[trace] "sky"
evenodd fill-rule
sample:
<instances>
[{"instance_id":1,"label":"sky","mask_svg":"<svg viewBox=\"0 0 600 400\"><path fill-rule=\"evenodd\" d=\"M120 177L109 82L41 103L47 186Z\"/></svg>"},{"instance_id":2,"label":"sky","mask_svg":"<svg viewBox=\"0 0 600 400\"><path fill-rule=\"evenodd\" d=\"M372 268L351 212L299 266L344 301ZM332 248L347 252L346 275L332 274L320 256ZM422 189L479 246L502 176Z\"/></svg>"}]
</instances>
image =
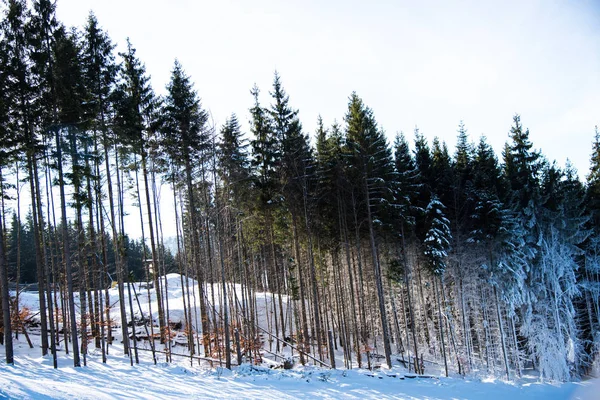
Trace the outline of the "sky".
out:
<instances>
[{"instance_id":1,"label":"sky","mask_svg":"<svg viewBox=\"0 0 600 400\"><path fill-rule=\"evenodd\" d=\"M437 135L453 149L459 122L463 120L473 141L485 134L498 153L506 141L514 113L519 113L535 147L562 166L568 157L584 178L588 170L595 125L600 123L600 3L596 1L369 1L305 1L235 0L215 1L103 0L58 0L58 17L69 26L83 26L90 11L94 11L101 25L122 50L128 36L152 77L153 86L158 93L164 93L175 58L179 60L192 79L206 109L210 111L217 127L234 111L247 126L252 99L249 91L255 82L261 89L263 105L271 103L268 95L275 70L279 71L292 106L300 110L300 117L307 132L314 133L318 114L328 126L336 119L342 123L350 93L354 90L372 108L379 123L390 139L402 130L412 143L415 126L430 140Z\"/></svg>"},{"instance_id":2,"label":"sky","mask_svg":"<svg viewBox=\"0 0 600 400\"><path fill-rule=\"evenodd\" d=\"M568 157L583 177L587 174L595 125L600 124L600 2L591 0L571 1L342 1L222 0L218 1L150 0L58 0L57 11L60 20L70 26L83 26L91 9L101 24L121 50L128 36L152 77L153 86L158 93L164 93L175 59L179 60L192 79L206 109L210 111L218 127L234 111L247 126L252 99L249 91L255 82L262 90L261 102L267 106L274 70L279 71L292 106L298 109L305 131L314 133L318 114L328 126L336 119L342 123L350 93L354 90L373 109L378 122L390 139L401 130L412 143L415 126L430 140L437 135L453 149L459 122L463 120L474 142L484 133L499 153L507 139L513 115L519 113L535 147L562 166Z\"/></svg>"},{"instance_id":3,"label":"sky","mask_svg":"<svg viewBox=\"0 0 600 400\"><path fill-rule=\"evenodd\" d=\"M164 93L176 57L193 81L204 106L211 114L218 128L235 111L247 132L251 99L250 90L255 82L261 90L261 103L268 105L274 71L278 71L292 107L297 108L305 131L314 134L318 115L322 116L326 125L343 121L350 93L354 90L372 110L390 140L401 130L413 144L415 126L431 141L437 135L453 152L460 120L464 122L472 141L476 142L483 133L499 155L508 137L514 113L519 113L535 147L563 167L569 158L583 180L587 174L595 126L600 124L600 3L596 0L566 1L547 0L497 1L327 1L221 0L217 1L153 0L58 0L57 11L59 19L69 26L84 26L90 11L95 13L101 26L122 51L128 36L149 73L156 92Z\"/></svg>"}]
</instances>

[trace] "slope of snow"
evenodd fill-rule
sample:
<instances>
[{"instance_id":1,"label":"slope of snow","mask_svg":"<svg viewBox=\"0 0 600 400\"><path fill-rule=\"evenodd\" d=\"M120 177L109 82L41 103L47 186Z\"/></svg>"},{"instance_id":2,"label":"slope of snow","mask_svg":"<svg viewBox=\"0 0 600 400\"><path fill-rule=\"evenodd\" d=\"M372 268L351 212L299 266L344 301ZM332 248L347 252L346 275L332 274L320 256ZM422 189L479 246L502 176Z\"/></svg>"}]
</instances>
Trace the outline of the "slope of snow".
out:
<instances>
[{"instance_id":1,"label":"slope of snow","mask_svg":"<svg viewBox=\"0 0 600 400\"><path fill-rule=\"evenodd\" d=\"M172 363L166 363L164 354L158 354L158 363L154 365L150 351L140 351L140 364L131 366L129 357L122 355L122 346L118 337L119 329L114 329L117 338L109 349L108 361L103 365L100 351L90 344L86 367L74 368L71 355L66 355L61 345L58 354L59 369L53 369L51 356L40 357L39 336L32 333L31 338L37 346L30 350L22 334L15 342L15 366L3 364L4 348L0 345L0 398L21 399L155 399L169 398L278 399L312 398L357 399L479 399L490 400L511 399L597 399L600 392L600 384L591 382L554 385L536 382L534 378L524 379L517 383L508 383L494 379L430 378L409 378L404 368L396 366L391 370L382 369L375 372L364 370L321 369L313 366L299 366L291 370L270 369L265 366L252 366L245 364L229 371L218 366L211 366L204 360L200 366L196 360L192 364L189 358L174 356ZM183 304L180 275L167 275L170 320L175 321L183 317ZM145 290L137 295L146 316L150 302L155 319L156 311L155 297L148 298ZM37 305L37 293L22 293L21 302L35 312ZM111 289L112 321L119 321L116 289ZM262 293L257 295L263 306L271 299ZM221 296L215 292L216 301ZM267 313L265 308L260 314Z\"/></svg>"}]
</instances>

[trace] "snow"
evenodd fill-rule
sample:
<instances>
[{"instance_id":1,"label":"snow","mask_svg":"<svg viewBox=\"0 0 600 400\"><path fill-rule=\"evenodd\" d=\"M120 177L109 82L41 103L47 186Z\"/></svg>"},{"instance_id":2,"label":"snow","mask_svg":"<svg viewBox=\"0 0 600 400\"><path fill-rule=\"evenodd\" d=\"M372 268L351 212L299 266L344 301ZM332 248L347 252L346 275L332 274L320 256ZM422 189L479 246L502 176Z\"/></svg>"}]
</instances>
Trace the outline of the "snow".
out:
<instances>
[{"instance_id":1,"label":"snow","mask_svg":"<svg viewBox=\"0 0 600 400\"><path fill-rule=\"evenodd\" d=\"M207 398L284 399L309 398L382 399L386 398L407 399L481 399L491 400L510 399L593 399L576 395L577 390L591 390L591 384L571 383L554 386L549 384L533 383L517 385L496 381L445 378L433 379L392 377L390 372L386 373L361 370L333 371L307 367L286 371L243 365L230 371L220 368L207 369L206 367L190 366L188 360L175 360L171 364L160 362L156 366L147 358L131 368L128 357L112 354L107 364L102 364L100 355L90 355L87 367L76 369L69 365L70 358L61 355L60 368L54 371L50 357L25 356L19 351L15 366L0 365L0 398L23 399L65 399L69 398L86 399L106 399Z\"/></svg>"},{"instance_id":2,"label":"snow","mask_svg":"<svg viewBox=\"0 0 600 400\"><path fill-rule=\"evenodd\" d=\"M326 399L481 399L490 400L549 399L595 399L600 390L600 381L592 382L553 384L539 382L536 377L525 377L517 382L508 382L486 377L445 378L436 373L431 377L415 377L400 366L395 366L390 370L383 368L374 371L364 370L332 370L310 366L296 366L293 370L272 369L267 366L277 364L268 360L258 367L247 364L233 367L231 371L204 361L191 363L189 357L173 356L172 363L167 363L163 354L158 354L157 365L153 364L151 351L140 351L140 364L131 366L129 357L123 355L121 342L117 338L109 349L107 364L103 364L100 351L91 344L85 367L74 368L71 355L66 355L62 348L58 353L58 369L53 369L51 356L42 357L39 342L39 335L30 334L36 346L30 350L22 334L15 342L15 366L6 365L3 361L4 349L0 344L0 399L151 399L174 398L273 399L319 398ZM172 321L182 307L180 275L168 275L169 305ZM22 303L35 311L37 306L37 293L22 293ZM149 308L146 291L139 295L143 310ZM117 298L117 289L111 289L111 303ZM118 306L115 302L113 320L118 321ZM264 293L258 293L256 298L265 300Z\"/></svg>"}]
</instances>

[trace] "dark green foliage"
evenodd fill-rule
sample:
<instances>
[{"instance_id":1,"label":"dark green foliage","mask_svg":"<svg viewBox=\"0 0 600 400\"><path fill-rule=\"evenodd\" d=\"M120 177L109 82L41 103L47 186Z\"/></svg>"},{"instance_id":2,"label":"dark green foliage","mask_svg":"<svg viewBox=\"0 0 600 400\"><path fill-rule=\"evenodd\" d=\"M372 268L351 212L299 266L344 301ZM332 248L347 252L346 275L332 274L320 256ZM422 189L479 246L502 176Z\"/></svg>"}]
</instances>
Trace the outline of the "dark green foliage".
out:
<instances>
[{"instance_id":1,"label":"dark green foliage","mask_svg":"<svg viewBox=\"0 0 600 400\"><path fill-rule=\"evenodd\" d=\"M156 106L156 100L145 71L145 67L136 56L136 51L128 40L127 52L120 54L123 60L119 73L118 83L112 97L114 105L114 127L121 143L131 149L138 155L143 151L148 151L147 142L149 140L148 129L152 122L152 114Z\"/></svg>"},{"instance_id":2,"label":"dark green foliage","mask_svg":"<svg viewBox=\"0 0 600 400\"><path fill-rule=\"evenodd\" d=\"M33 283L37 281L35 252L29 250L34 248L33 228L32 226L33 222L30 212L26 218L26 225L17 220L16 214L13 215L7 240L8 244L7 253L6 252L9 275L9 280L16 282L17 278L17 231L19 228L21 232L20 273L20 282L25 283Z\"/></svg>"},{"instance_id":3,"label":"dark green foliage","mask_svg":"<svg viewBox=\"0 0 600 400\"><path fill-rule=\"evenodd\" d=\"M186 75L180 63L176 59L170 81L167 86L168 93L164 100L162 111L163 117L163 124L161 129L163 133L162 145L176 165L184 165L187 159L197 161L203 159L202 154L209 146L209 137L208 114L202 107L197 93L194 89L190 77Z\"/></svg>"},{"instance_id":4,"label":"dark green foliage","mask_svg":"<svg viewBox=\"0 0 600 400\"><path fill-rule=\"evenodd\" d=\"M317 179L315 193L319 217L317 221L322 238L327 240L330 245L336 243L340 236L339 227L340 208L344 202L348 188L345 184L344 163L342 149L343 138L339 126L335 122L329 130L325 129L321 117L319 117L316 135L316 171Z\"/></svg>"},{"instance_id":5,"label":"dark green foliage","mask_svg":"<svg viewBox=\"0 0 600 400\"><path fill-rule=\"evenodd\" d=\"M117 66L115 62L113 53L114 47L107 33L101 29L93 12L90 12L87 23L84 29L84 33L82 37L82 48L81 61L83 69L83 75L87 97L86 102L88 105L86 112L89 118L93 119L93 124L92 128L96 130L105 128L105 118L107 118L110 112L110 104L107 100L113 90L117 71ZM131 50L128 42L128 51Z\"/></svg>"},{"instance_id":6,"label":"dark green foliage","mask_svg":"<svg viewBox=\"0 0 600 400\"><path fill-rule=\"evenodd\" d=\"M259 193L259 200L263 205L270 204L277 200L276 195L277 188L276 181L276 166L279 161L280 155L278 149L277 140L273 133L270 119L267 110L261 106L258 97L260 91L256 85L252 88L251 93L254 99L254 104L250 111L251 118L250 125L251 134L254 138L251 143L253 156L252 161L252 167Z\"/></svg>"},{"instance_id":7,"label":"dark green foliage","mask_svg":"<svg viewBox=\"0 0 600 400\"><path fill-rule=\"evenodd\" d=\"M540 154L532 149L533 145L529 139L529 130L524 130L521 124L519 115L515 115L513 119L514 124L511 128L510 133L510 141L504 151L504 172L512 193L511 198L511 204L524 209L534 206L531 202L539 202L539 192L540 174L542 166Z\"/></svg>"},{"instance_id":8,"label":"dark green foliage","mask_svg":"<svg viewBox=\"0 0 600 400\"><path fill-rule=\"evenodd\" d=\"M388 145L383 131L378 128L372 110L363 103L356 93L352 93L349 100L347 113L345 117L346 127L346 140L344 148L344 157L348 177L361 202L365 197L365 190L368 191L369 204L363 204L363 211L367 207L371 207L377 225L384 223L388 224L392 222L384 217L393 215L389 210L394 202L395 175L394 166L391 150Z\"/></svg>"},{"instance_id":9,"label":"dark green foliage","mask_svg":"<svg viewBox=\"0 0 600 400\"><path fill-rule=\"evenodd\" d=\"M56 104L55 67L57 44L57 37L64 33L64 27L61 27L56 17L56 4L48 0L41 0L33 2L33 11L27 28L31 62L31 80L37 93L33 103L37 119L42 127L50 127L58 123L56 119Z\"/></svg>"},{"instance_id":10,"label":"dark green foliage","mask_svg":"<svg viewBox=\"0 0 600 400\"><path fill-rule=\"evenodd\" d=\"M600 133L597 126L595 129L594 139L592 145L592 153L590 159L590 169L587 180L586 205L592 217L591 224L594 227L600 227Z\"/></svg>"},{"instance_id":11,"label":"dark green foliage","mask_svg":"<svg viewBox=\"0 0 600 400\"><path fill-rule=\"evenodd\" d=\"M419 193L419 174L416 168L415 163L411 155L408 143L404 135L401 133L396 136L394 143L395 182L396 181L394 197L395 197L394 205L397 222L397 227L399 232L405 231L405 235L414 228L415 221L415 217L421 211L416 206ZM404 227L400 227L399 224L404 224Z\"/></svg>"},{"instance_id":12,"label":"dark green foliage","mask_svg":"<svg viewBox=\"0 0 600 400\"><path fill-rule=\"evenodd\" d=\"M289 97L282 86L279 74L275 74L271 95L273 102L269 111L271 117L273 132L280 159L277 163L276 170L278 174L280 190L289 206L296 208L296 213L300 213L304 206L308 206L307 199L312 192L312 187L316 179L312 150L309 145L307 135L302 132L302 126L297 116L298 111L292 109L289 103Z\"/></svg>"},{"instance_id":13,"label":"dark green foliage","mask_svg":"<svg viewBox=\"0 0 600 400\"><path fill-rule=\"evenodd\" d=\"M127 255L126 262L127 268L133 281L146 281L146 270L143 262L144 254L150 254L150 249L146 247L145 252L141 241L133 240L126 236L124 245L127 250Z\"/></svg>"},{"instance_id":14,"label":"dark green foliage","mask_svg":"<svg viewBox=\"0 0 600 400\"><path fill-rule=\"evenodd\" d=\"M56 32L56 46L54 51L55 63L53 71L53 78L55 83L56 101L58 113L58 121L61 125L66 126L69 131L80 130L86 127L82 124L88 122L83 120L86 106L85 102L87 96L86 89L84 85L81 58L81 54L76 31L68 32L63 26Z\"/></svg>"},{"instance_id":15,"label":"dark green foliage","mask_svg":"<svg viewBox=\"0 0 600 400\"><path fill-rule=\"evenodd\" d=\"M221 130L221 139L218 146L219 160L219 174L224 183L224 187L228 190L227 196L227 200L231 202L244 201L248 196L251 189L251 174L249 154L249 145L243 135L236 115L232 114L226 121Z\"/></svg>"},{"instance_id":16,"label":"dark green foliage","mask_svg":"<svg viewBox=\"0 0 600 400\"><path fill-rule=\"evenodd\" d=\"M452 194L454 181L454 172L452 168L450 156L445 142L440 143L439 139L435 136L432 146L432 155L431 172L434 179L430 182L433 191L443 203L452 204L453 202Z\"/></svg>"}]
</instances>

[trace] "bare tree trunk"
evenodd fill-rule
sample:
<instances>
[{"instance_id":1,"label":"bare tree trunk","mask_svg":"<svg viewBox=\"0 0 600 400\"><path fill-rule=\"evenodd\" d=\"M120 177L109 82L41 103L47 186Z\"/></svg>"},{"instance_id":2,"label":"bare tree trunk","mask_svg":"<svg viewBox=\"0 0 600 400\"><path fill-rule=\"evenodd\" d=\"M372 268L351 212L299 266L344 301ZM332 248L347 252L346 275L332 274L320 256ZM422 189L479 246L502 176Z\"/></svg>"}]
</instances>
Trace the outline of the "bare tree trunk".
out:
<instances>
[{"instance_id":1,"label":"bare tree trunk","mask_svg":"<svg viewBox=\"0 0 600 400\"><path fill-rule=\"evenodd\" d=\"M142 238L141 238L143 261L146 281L148 284L146 285L148 302L148 317L150 326L149 341L152 351L154 365L157 364L154 339L154 327L150 287L149 283L151 278L150 274L156 271L150 271L151 266L148 262L147 257L144 223L143 219L142 202L139 184L137 161L134 154L134 162L136 165L134 170L136 186L136 192L139 203L139 213ZM139 300L136 295L136 301L143 319L143 312L140 305ZM155 292L157 292L159 288L155 287ZM134 286L134 295L136 294Z\"/></svg>"},{"instance_id":2,"label":"bare tree trunk","mask_svg":"<svg viewBox=\"0 0 600 400\"><path fill-rule=\"evenodd\" d=\"M507 380L510 380L510 376L508 359L506 345L505 340L505 336L501 313L500 309L499 298L497 292L496 285L493 288L495 298L496 308L497 315L499 328L504 361Z\"/></svg>"},{"instance_id":3,"label":"bare tree trunk","mask_svg":"<svg viewBox=\"0 0 600 400\"><path fill-rule=\"evenodd\" d=\"M108 150L109 146L106 132L103 132L103 144L107 184L109 204L110 222L112 232L113 248L115 256L117 281L117 287L119 295L119 305L121 324L121 332L123 340L123 354L130 354L130 349L129 336L127 324L127 316L124 285L125 283L125 276L123 259L122 238L117 229L117 221L115 217L115 210L109 154ZM118 169L117 171L117 181L119 182ZM120 193L120 183L118 185Z\"/></svg>"},{"instance_id":4,"label":"bare tree trunk","mask_svg":"<svg viewBox=\"0 0 600 400\"><path fill-rule=\"evenodd\" d=\"M200 264L198 236L199 235L198 228L197 213L192 178L192 171L191 162L187 156L185 159L185 169L189 209L189 216L191 224L191 244L192 264L196 271L198 283L202 332L202 342L205 354L206 355L210 345L209 334L208 316L205 304L204 281L204 274Z\"/></svg>"},{"instance_id":5,"label":"bare tree trunk","mask_svg":"<svg viewBox=\"0 0 600 400\"><path fill-rule=\"evenodd\" d=\"M49 346L48 341L47 309L44 291L45 286L44 281L44 269L43 267L44 259L42 251L42 245L40 237L40 224L38 218L36 192L39 186L36 181L37 177L37 168L32 154L28 152L27 157L31 198L31 203L33 222L34 238L36 257L37 272L39 288L38 292L39 296L41 331L42 355L47 355Z\"/></svg>"},{"instance_id":6,"label":"bare tree trunk","mask_svg":"<svg viewBox=\"0 0 600 400\"><path fill-rule=\"evenodd\" d=\"M153 222L152 217L152 207L150 197L150 189L148 180L148 176L146 154L146 150L142 149L141 153L142 171L144 181L146 205L147 206L148 222L151 247L153 273L152 277L154 283L157 302L158 315L160 334L160 339L161 343L165 343L165 335L166 331L165 326L165 321L164 308L160 286L159 277L159 271L158 254L156 248Z\"/></svg>"},{"instance_id":7,"label":"bare tree trunk","mask_svg":"<svg viewBox=\"0 0 600 400\"><path fill-rule=\"evenodd\" d=\"M71 337L73 349L73 361L75 367L81 367L78 334L77 329L74 296L73 273L71 260L70 241L68 230L68 225L66 213L66 203L65 186L62 166L63 162L62 153L62 147L60 141L59 131L57 128L56 133L57 159L61 205L61 214L63 257L63 261L65 264L65 273L67 281L67 292L69 308L69 315L71 330Z\"/></svg>"},{"instance_id":8,"label":"bare tree trunk","mask_svg":"<svg viewBox=\"0 0 600 400\"><path fill-rule=\"evenodd\" d=\"M15 312L17 316L20 315L19 308L19 289L21 266L21 236L22 238L21 229L21 189L19 177L19 163L15 161L16 180L17 202L17 236L17 243L16 266L16 276L15 305ZM18 329L15 336L18 340Z\"/></svg>"},{"instance_id":9,"label":"bare tree trunk","mask_svg":"<svg viewBox=\"0 0 600 400\"><path fill-rule=\"evenodd\" d=\"M401 235L402 255L404 267L403 269L404 273L404 282L406 287L408 300L408 305L411 323L411 330L413 342L414 350L414 357L415 361L414 365L416 373L421 373L425 372L419 368L418 357L418 345L416 335L416 320L414 314L413 304L411 292L411 286L409 280L408 268L409 268L407 255L406 254L407 250L406 245L404 226L402 223L401 230Z\"/></svg>"},{"instance_id":10,"label":"bare tree trunk","mask_svg":"<svg viewBox=\"0 0 600 400\"><path fill-rule=\"evenodd\" d=\"M213 173L213 179L215 187L216 227L217 241L218 245L221 270L222 290L222 312L224 324L225 355L226 361L226 368L231 370L231 342L230 338L229 315L227 296L227 291L225 269L224 255L221 230L220 209L219 195L218 194L217 187L215 151L213 147L213 160L214 164Z\"/></svg>"},{"instance_id":11,"label":"bare tree trunk","mask_svg":"<svg viewBox=\"0 0 600 400\"><path fill-rule=\"evenodd\" d=\"M472 361L472 351L470 337L470 325L468 321L467 308L465 302L465 291L462 277L460 277L459 285L461 306L461 310L463 326L463 339L466 347L469 369L471 372L473 368Z\"/></svg>"},{"instance_id":12,"label":"bare tree trunk","mask_svg":"<svg viewBox=\"0 0 600 400\"><path fill-rule=\"evenodd\" d=\"M4 342L6 361L7 364L14 364L14 355L11 324L10 301L7 271L5 259L4 234L3 224L4 217L3 213L0 213L0 288L2 292L1 298L3 319Z\"/></svg>"},{"instance_id":13,"label":"bare tree trunk","mask_svg":"<svg viewBox=\"0 0 600 400\"><path fill-rule=\"evenodd\" d=\"M47 305L49 314L50 346L53 362L53 366L56 370L58 366L56 350L56 334L53 309L53 300L51 286L51 276L49 267L51 254L49 256L49 243L46 239L46 233L44 228L44 221L43 212L40 193L40 189L38 188L36 199L36 208L38 215L38 220L42 227L40 234L44 262L43 264L45 280L45 285L44 289L47 294ZM46 196L49 197L48 188L49 184L47 184L46 192Z\"/></svg>"},{"instance_id":14,"label":"bare tree trunk","mask_svg":"<svg viewBox=\"0 0 600 400\"><path fill-rule=\"evenodd\" d=\"M309 340L308 335L308 318L306 309L305 290L305 283L301 271L301 260L300 247L297 229L297 217L295 213L292 213L292 225L297 269L300 294L300 301L302 332L298 339L301 344L300 349L305 352L308 351Z\"/></svg>"},{"instance_id":15,"label":"bare tree trunk","mask_svg":"<svg viewBox=\"0 0 600 400\"><path fill-rule=\"evenodd\" d=\"M441 342L441 349L443 356L446 377L448 377L448 366L446 354L446 349L444 335L444 322L442 318L441 303L441 298L438 289L437 280L434 276L433 280L436 299L438 310L439 322L439 326ZM441 281L441 277L439 277L440 283Z\"/></svg>"},{"instance_id":16,"label":"bare tree trunk","mask_svg":"<svg viewBox=\"0 0 600 400\"><path fill-rule=\"evenodd\" d=\"M360 345L360 332L358 318L355 289L351 255L348 234L347 225L343 216L343 205L338 192L338 206L339 204L338 221L342 242L344 246L344 251L346 260L346 264L348 272L348 279L350 295L352 320L354 329L354 345L357 359L358 367L362 369L362 361Z\"/></svg>"},{"instance_id":17,"label":"bare tree trunk","mask_svg":"<svg viewBox=\"0 0 600 400\"><path fill-rule=\"evenodd\" d=\"M392 368L391 355L390 336L389 334L387 316L385 306L385 302L381 269L375 239L370 203L369 189L366 178L364 180L366 193L365 196L365 200L367 204L367 220L369 231L369 236L374 267L379 305L379 309L382 327L385 356L388 368Z\"/></svg>"},{"instance_id":18,"label":"bare tree trunk","mask_svg":"<svg viewBox=\"0 0 600 400\"><path fill-rule=\"evenodd\" d=\"M303 200L305 223L308 241L308 253L313 296L314 315L317 339L317 343L320 359L322 362L324 357L323 352L323 334L321 326L320 315L321 314L319 304L318 287L313 249L313 241L309 217L308 210L308 195L306 182L303 183Z\"/></svg>"}]
</instances>

